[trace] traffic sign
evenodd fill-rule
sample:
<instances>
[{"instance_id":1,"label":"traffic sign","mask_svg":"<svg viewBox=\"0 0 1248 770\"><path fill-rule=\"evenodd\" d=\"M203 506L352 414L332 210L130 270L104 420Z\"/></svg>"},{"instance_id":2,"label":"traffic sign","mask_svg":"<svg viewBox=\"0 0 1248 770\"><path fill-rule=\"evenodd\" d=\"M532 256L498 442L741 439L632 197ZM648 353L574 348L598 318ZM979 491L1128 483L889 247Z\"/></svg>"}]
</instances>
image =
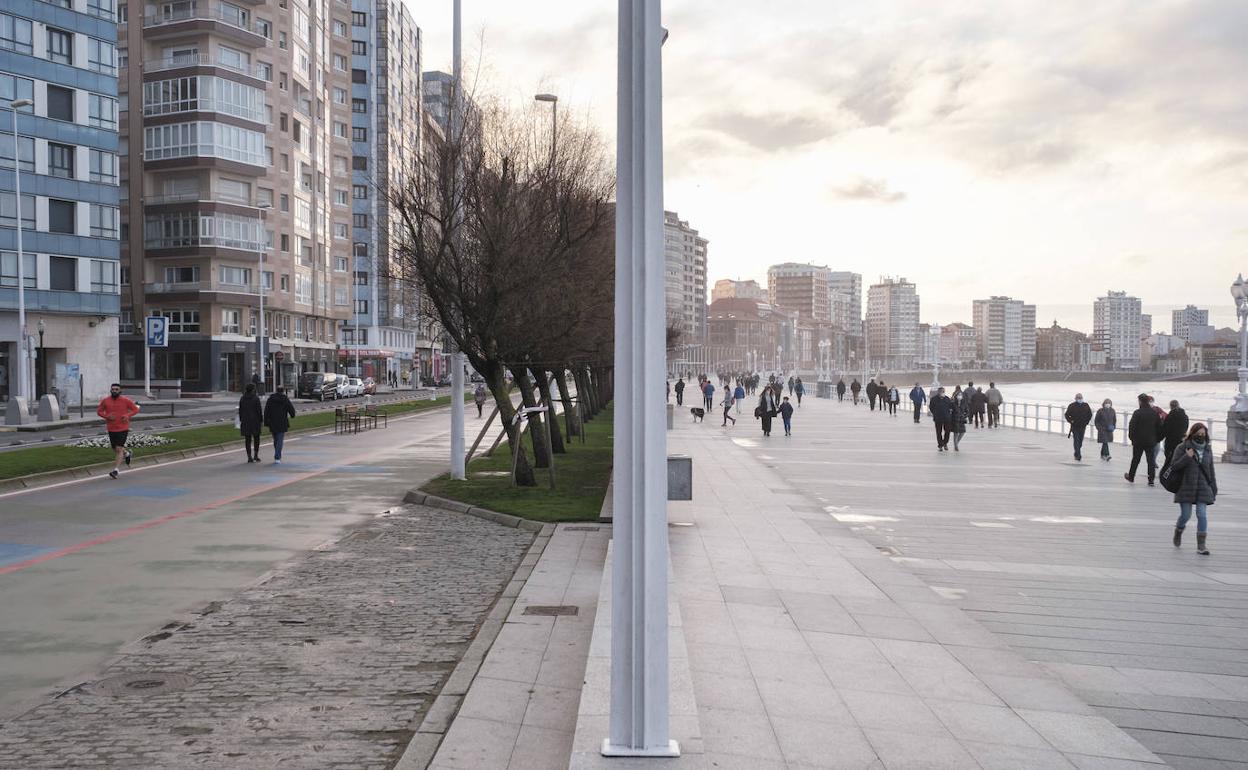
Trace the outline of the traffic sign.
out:
<instances>
[{"instance_id":1,"label":"traffic sign","mask_svg":"<svg viewBox=\"0 0 1248 770\"><path fill-rule=\"evenodd\" d=\"M279 362L283 361L285 356L283 351L279 350L274 353L275 360Z\"/></svg>"},{"instance_id":2,"label":"traffic sign","mask_svg":"<svg viewBox=\"0 0 1248 770\"><path fill-rule=\"evenodd\" d=\"M146 343L148 347L156 347L163 348L168 346L168 334L167 330L168 318L161 316L149 316L145 320Z\"/></svg>"}]
</instances>

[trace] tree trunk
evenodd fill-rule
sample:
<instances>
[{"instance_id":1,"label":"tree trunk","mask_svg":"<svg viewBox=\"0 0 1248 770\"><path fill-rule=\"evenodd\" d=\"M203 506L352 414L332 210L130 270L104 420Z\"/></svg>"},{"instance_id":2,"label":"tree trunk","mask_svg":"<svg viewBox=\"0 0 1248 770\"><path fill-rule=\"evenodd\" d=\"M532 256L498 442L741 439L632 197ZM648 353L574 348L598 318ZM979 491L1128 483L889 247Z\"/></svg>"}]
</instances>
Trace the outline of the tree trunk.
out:
<instances>
[{"instance_id":1,"label":"tree trunk","mask_svg":"<svg viewBox=\"0 0 1248 770\"><path fill-rule=\"evenodd\" d=\"M535 458L534 467L539 469L548 467L551 459L545 431L540 415L532 414L529 418L529 431ZM524 369L515 371L516 381L520 388L522 402L526 408L537 406L532 380Z\"/></svg>"},{"instance_id":2,"label":"tree trunk","mask_svg":"<svg viewBox=\"0 0 1248 770\"><path fill-rule=\"evenodd\" d=\"M581 435L581 427L576 407L572 400L565 376L566 370L561 369L553 372L553 377L558 388L566 417L568 438Z\"/></svg>"},{"instance_id":3,"label":"tree trunk","mask_svg":"<svg viewBox=\"0 0 1248 770\"><path fill-rule=\"evenodd\" d=\"M509 444L509 453L515 456L515 448L519 445L520 449L516 463L515 482L518 486L536 486L537 484L533 468L530 464L519 435L519 426L514 424L515 409L512 404L510 390L504 371L500 369L498 372L483 375L499 409L499 416L507 433Z\"/></svg>"},{"instance_id":4,"label":"tree trunk","mask_svg":"<svg viewBox=\"0 0 1248 770\"><path fill-rule=\"evenodd\" d=\"M532 367L531 371L539 387L539 392L541 396L541 403L547 407L544 419L549 420L549 429L552 454L566 454L566 450L558 419L556 418L555 405L550 396L550 389L551 383L547 376L546 370L538 367Z\"/></svg>"}]
</instances>

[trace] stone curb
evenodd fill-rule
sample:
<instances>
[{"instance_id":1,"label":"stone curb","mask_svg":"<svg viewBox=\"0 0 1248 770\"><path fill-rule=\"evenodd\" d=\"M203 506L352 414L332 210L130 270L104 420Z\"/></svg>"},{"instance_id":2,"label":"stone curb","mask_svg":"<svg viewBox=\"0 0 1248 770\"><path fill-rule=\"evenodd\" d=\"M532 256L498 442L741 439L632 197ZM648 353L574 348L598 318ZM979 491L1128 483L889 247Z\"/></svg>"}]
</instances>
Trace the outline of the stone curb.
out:
<instances>
[{"instance_id":1,"label":"stone curb","mask_svg":"<svg viewBox=\"0 0 1248 770\"><path fill-rule=\"evenodd\" d=\"M416 490L410 490L403 499L404 503L423 505L465 514L488 520L501 525L539 533L543 532L545 527L550 526L553 533L553 524L546 524L496 512L467 504L463 502L439 497Z\"/></svg>"}]
</instances>

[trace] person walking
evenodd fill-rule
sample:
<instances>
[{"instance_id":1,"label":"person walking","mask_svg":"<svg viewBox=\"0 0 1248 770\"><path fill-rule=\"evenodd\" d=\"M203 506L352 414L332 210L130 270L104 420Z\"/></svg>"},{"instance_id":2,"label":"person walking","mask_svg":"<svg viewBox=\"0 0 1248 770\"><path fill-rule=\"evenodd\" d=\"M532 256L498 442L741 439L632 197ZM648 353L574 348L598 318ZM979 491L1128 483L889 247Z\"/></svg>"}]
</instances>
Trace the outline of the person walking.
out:
<instances>
[{"instance_id":1,"label":"person walking","mask_svg":"<svg viewBox=\"0 0 1248 770\"><path fill-rule=\"evenodd\" d=\"M783 422L785 436L791 436L791 422L794 411L794 407L790 401L789 397L785 396L778 410Z\"/></svg>"},{"instance_id":2,"label":"person walking","mask_svg":"<svg viewBox=\"0 0 1248 770\"><path fill-rule=\"evenodd\" d=\"M1003 403L1003 397L1000 391L996 387L994 382L990 382L989 390L986 393L986 401L988 421L988 428L994 428L999 427L1000 413L1000 408Z\"/></svg>"},{"instance_id":3,"label":"person walking","mask_svg":"<svg viewBox=\"0 0 1248 770\"><path fill-rule=\"evenodd\" d=\"M1151 451L1154 458L1154 465L1158 464L1157 458L1161 451L1164 438L1164 424L1167 417L1166 411L1157 406L1153 396L1149 394L1148 398L1150 406L1160 419L1162 424L1161 431L1158 436L1157 443L1153 446Z\"/></svg>"},{"instance_id":4,"label":"person walking","mask_svg":"<svg viewBox=\"0 0 1248 770\"><path fill-rule=\"evenodd\" d=\"M844 395L846 391L846 385L842 377L838 379L838 382L836 386L836 390L838 402L843 402Z\"/></svg>"},{"instance_id":5,"label":"person walking","mask_svg":"<svg viewBox=\"0 0 1248 770\"><path fill-rule=\"evenodd\" d=\"M735 428L736 419L731 416L730 412L735 400L730 390L725 387L723 400L721 404L723 411L723 419L721 427L726 427L730 420L733 424Z\"/></svg>"},{"instance_id":6,"label":"person walking","mask_svg":"<svg viewBox=\"0 0 1248 770\"><path fill-rule=\"evenodd\" d=\"M244 438L248 463L260 462L259 451L260 440L263 424L263 408L254 384L249 383L239 401L238 408L238 424L240 432Z\"/></svg>"},{"instance_id":7,"label":"person walking","mask_svg":"<svg viewBox=\"0 0 1248 770\"><path fill-rule=\"evenodd\" d=\"M980 429L985 427L986 406L987 398L982 389L978 387L976 387L970 398L970 405L972 412L975 428Z\"/></svg>"},{"instance_id":8,"label":"person walking","mask_svg":"<svg viewBox=\"0 0 1248 770\"><path fill-rule=\"evenodd\" d=\"M952 438L955 453L960 451L959 444L966 432L966 427L970 412L970 400L966 391L962 391L959 387L955 387L952 402L950 425L950 431Z\"/></svg>"},{"instance_id":9,"label":"person walking","mask_svg":"<svg viewBox=\"0 0 1248 770\"><path fill-rule=\"evenodd\" d=\"M260 374L254 371L251 380L251 384L255 387L257 392L263 392L263 381Z\"/></svg>"},{"instance_id":10,"label":"person walking","mask_svg":"<svg viewBox=\"0 0 1248 770\"><path fill-rule=\"evenodd\" d=\"M1213 456L1206 427L1199 422L1192 425L1184 441L1178 445L1169 461L1171 475L1179 474L1180 485L1174 495L1174 502L1180 505L1180 514L1175 526L1172 543L1176 547L1181 547L1182 534L1194 510L1197 518L1197 554L1210 555L1207 545L1207 507L1214 504L1217 494L1217 486Z\"/></svg>"},{"instance_id":11,"label":"person walking","mask_svg":"<svg viewBox=\"0 0 1248 770\"><path fill-rule=\"evenodd\" d=\"M265 403L263 419L264 423L269 429L273 439L274 464L281 464L285 434L289 431L290 419L294 418L296 414L293 404L287 396L284 387L278 387Z\"/></svg>"},{"instance_id":12,"label":"person walking","mask_svg":"<svg viewBox=\"0 0 1248 770\"><path fill-rule=\"evenodd\" d=\"M683 405L683 393L686 386L683 378L679 378L674 387L676 398L676 402L678 406Z\"/></svg>"},{"instance_id":13,"label":"person walking","mask_svg":"<svg viewBox=\"0 0 1248 770\"><path fill-rule=\"evenodd\" d=\"M795 380L794 376L790 375L787 381L787 386L790 396L794 394Z\"/></svg>"},{"instance_id":14,"label":"person walking","mask_svg":"<svg viewBox=\"0 0 1248 770\"><path fill-rule=\"evenodd\" d=\"M745 398L746 394L745 390L740 380L739 380L733 393L733 397L737 413L740 414L741 408L741 401Z\"/></svg>"},{"instance_id":15,"label":"person walking","mask_svg":"<svg viewBox=\"0 0 1248 770\"><path fill-rule=\"evenodd\" d=\"M478 384L474 392L473 399L478 411L478 415L479 419L483 417L483 407L487 400L488 394L484 384Z\"/></svg>"},{"instance_id":16,"label":"person walking","mask_svg":"<svg viewBox=\"0 0 1248 770\"><path fill-rule=\"evenodd\" d=\"M862 387L855 377L852 381L850 387L853 405L858 405L860 392Z\"/></svg>"},{"instance_id":17,"label":"person walking","mask_svg":"<svg viewBox=\"0 0 1248 770\"><path fill-rule=\"evenodd\" d=\"M715 388L709 378L704 383L703 387L704 401L704 407L707 412L712 412L714 407L713 399Z\"/></svg>"},{"instance_id":18,"label":"person walking","mask_svg":"<svg viewBox=\"0 0 1248 770\"><path fill-rule=\"evenodd\" d=\"M896 386L891 386L888 391L887 395L888 397L889 411L892 416L896 417L898 406L900 402L900 394Z\"/></svg>"},{"instance_id":19,"label":"person walking","mask_svg":"<svg viewBox=\"0 0 1248 770\"><path fill-rule=\"evenodd\" d=\"M1085 402L1081 393L1077 393L1073 402L1069 404L1065 412L1065 419L1070 427L1068 434L1073 440L1074 457L1076 461L1083 461L1081 452L1087 426L1093 420L1093 413L1090 406Z\"/></svg>"},{"instance_id":20,"label":"person walking","mask_svg":"<svg viewBox=\"0 0 1248 770\"><path fill-rule=\"evenodd\" d=\"M1124 479L1133 484L1141 457L1147 457L1147 478L1149 486L1153 486L1156 472L1156 465L1152 450L1162 433L1162 423L1156 412L1149 403L1149 398L1145 393L1138 396L1138 407L1134 412L1128 424L1128 436L1132 446L1132 459L1128 472L1124 474Z\"/></svg>"},{"instance_id":21,"label":"person walking","mask_svg":"<svg viewBox=\"0 0 1248 770\"><path fill-rule=\"evenodd\" d=\"M1185 440L1189 429L1189 417L1176 399L1169 402L1170 410L1163 423L1164 450L1163 461L1159 474L1164 474L1172 462L1173 455L1177 446Z\"/></svg>"},{"instance_id":22,"label":"person walking","mask_svg":"<svg viewBox=\"0 0 1248 770\"><path fill-rule=\"evenodd\" d=\"M141 409L136 402L122 395L120 383L112 383L110 387L110 393L101 400L97 407L97 415L104 419L111 449L114 453L114 465L108 475L113 479L117 479L120 473L120 467L123 461L128 468L132 460L132 452L126 448L131 418L139 413Z\"/></svg>"},{"instance_id":23,"label":"person walking","mask_svg":"<svg viewBox=\"0 0 1248 770\"><path fill-rule=\"evenodd\" d=\"M913 404L913 415L915 424L921 423L921 412L923 404L928 400L925 392L921 386L916 382L913 389L909 393L909 397Z\"/></svg>"},{"instance_id":24,"label":"person walking","mask_svg":"<svg viewBox=\"0 0 1248 770\"><path fill-rule=\"evenodd\" d=\"M794 392L797 402L798 407L800 408L803 395L804 395L804 385L800 377L797 377L794 386Z\"/></svg>"},{"instance_id":25,"label":"person walking","mask_svg":"<svg viewBox=\"0 0 1248 770\"><path fill-rule=\"evenodd\" d=\"M778 408L774 389L769 385L763 389L757 406L755 412L755 417L761 420L763 435L769 437L772 425L772 419L778 412Z\"/></svg>"},{"instance_id":26,"label":"person walking","mask_svg":"<svg viewBox=\"0 0 1248 770\"><path fill-rule=\"evenodd\" d=\"M874 411L877 394L877 386L873 377L869 381L866 387L866 393L869 404L870 411Z\"/></svg>"},{"instance_id":27,"label":"person walking","mask_svg":"<svg viewBox=\"0 0 1248 770\"><path fill-rule=\"evenodd\" d=\"M1097 430L1097 440L1101 446L1100 456L1103 461L1109 461L1111 458L1109 446L1113 443L1117 414L1113 408L1112 401L1108 398L1103 401L1102 407L1096 413L1094 420L1094 426Z\"/></svg>"},{"instance_id":28,"label":"person walking","mask_svg":"<svg viewBox=\"0 0 1248 770\"><path fill-rule=\"evenodd\" d=\"M942 387L937 389L929 404L929 411L932 416L936 432L938 447L938 451L948 451L948 444L950 436L953 405L952 399L945 395L945 389Z\"/></svg>"}]
</instances>

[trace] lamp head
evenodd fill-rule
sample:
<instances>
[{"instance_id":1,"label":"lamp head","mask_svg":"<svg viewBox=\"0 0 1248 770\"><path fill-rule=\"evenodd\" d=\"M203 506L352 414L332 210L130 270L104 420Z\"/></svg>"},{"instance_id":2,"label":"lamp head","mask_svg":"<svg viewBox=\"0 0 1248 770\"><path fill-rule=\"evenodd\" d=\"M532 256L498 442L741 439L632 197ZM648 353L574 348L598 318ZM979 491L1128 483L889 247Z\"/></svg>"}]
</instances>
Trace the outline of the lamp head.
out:
<instances>
[{"instance_id":1,"label":"lamp head","mask_svg":"<svg viewBox=\"0 0 1248 770\"><path fill-rule=\"evenodd\" d=\"M10 104L10 108L15 110L34 105L33 99L15 99Z\"/></svg>"},{"instance_id":2,"label":"lamp head","mask_svg":"<svg viewBox=\"0 0 1248 770\"><path fill-rule=\"evenodd\" d=\"M1237 304L1243 301L1248 294L1246 294L1246 289L1248 287L1241 273L1231 285L1231 293Z\"/></svg>"},{"instance_id":3,"label":"lamp head","mask_svg":"<svg viewBox=\"0 0 1248 770\"><path fill-rule=\"evenodd\" d=\"M546 93L541 93L534 96L535 101L546 102L554 103L558 101L557 95Z\"/></svg>"}]
</instances>

